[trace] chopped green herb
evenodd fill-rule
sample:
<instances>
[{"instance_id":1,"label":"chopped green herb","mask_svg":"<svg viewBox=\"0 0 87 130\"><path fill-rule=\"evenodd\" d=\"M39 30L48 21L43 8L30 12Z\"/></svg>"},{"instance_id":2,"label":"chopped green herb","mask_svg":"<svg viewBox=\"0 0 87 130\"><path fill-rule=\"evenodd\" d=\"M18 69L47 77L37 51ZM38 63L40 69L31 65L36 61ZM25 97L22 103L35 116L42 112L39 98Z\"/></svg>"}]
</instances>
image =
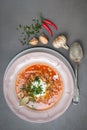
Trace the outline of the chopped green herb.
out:
<instances>
[{"instance_id":1,"label":"chopped green herb","mask_svg":"<svg viewBox=\"0 0 87 130\"><path fill-rule=\"evenodd\" d=\"M21 40L20 40L23 45L25 44L29 44L30 37L31 39L33 35L34 36L35 36L40 32L41 28L41 21L37 19L33 19L32 21L34 22L29 26L30 25L22 26L21 24L16 28L20 33L22 35Z\"/></svg>"},{"instance_id":2,"label":"chopped green herb","mask_svg":"<svg viewBox=\"0 0 87 130\"><path fill-rule=\"evenodd\" d=\"M34 81L36 81L40 80L38 76L37 77L36 76Z\"/></svg>"},{"instance_id":3,"label":"chopped green herb","mask_svg":"<svg viewBox=\"0 0 87 130\"><path fill-rule=\"evenodd\" d=\"M22 88L23 91L27 91L26 92L29 96L34 97L35 95L42 94L43 90L41 84L40 86L40 81L39 77L35 77L34 81L30 84L28 84ZM35 84L36 84L36 85L35 86Z\"/></svg>"}]
</instances>

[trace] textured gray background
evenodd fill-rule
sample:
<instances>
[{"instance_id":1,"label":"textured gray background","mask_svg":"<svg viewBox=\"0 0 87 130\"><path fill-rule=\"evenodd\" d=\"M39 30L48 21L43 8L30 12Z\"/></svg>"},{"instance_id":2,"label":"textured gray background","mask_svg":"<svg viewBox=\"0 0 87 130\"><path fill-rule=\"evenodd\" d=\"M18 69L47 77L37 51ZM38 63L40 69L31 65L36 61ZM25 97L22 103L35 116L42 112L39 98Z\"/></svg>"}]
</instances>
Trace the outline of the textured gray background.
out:
<instances>
[{"instance_id":1,"label":"textured gray background","mask_svg":"<svg viewBox=\"0 0 87 130\"><path fill-rule=\"evenodd\" d=\"M87 76L87 25L87 0L0 0L0 130L87 130ZM22 46L18 41L18 34L16 30L16 28L20 23L25 25L26 24L31 24L33 18L37 17L40 13L41 12L47 18L52 20L53 21L58 25L59 29L59 30L54 32L54 37L58 34L63 33L67 35L68 39L68 45L77 40L79 40L81 43L83 47L84 51L84 58L80 65L79 70L79 82L78 80L81 95L80 96L80 100L81 100L79 105L75 106L71 104L67 111L59 118L51 122L44 124L34 124L24 121L16 116L8 107L4 98L3 91L3 77L6 67L10 61L15 55L23 50L24 50L31 47L32 46ZM63 49L55 49L55 50L60 52L62 54L69 60L68 51L67 51ZM49 44L44 47L52 48L52 42L53 38L51 38ZM43 46L40 43L39 46Z\"/></svg>"}]
</instances>

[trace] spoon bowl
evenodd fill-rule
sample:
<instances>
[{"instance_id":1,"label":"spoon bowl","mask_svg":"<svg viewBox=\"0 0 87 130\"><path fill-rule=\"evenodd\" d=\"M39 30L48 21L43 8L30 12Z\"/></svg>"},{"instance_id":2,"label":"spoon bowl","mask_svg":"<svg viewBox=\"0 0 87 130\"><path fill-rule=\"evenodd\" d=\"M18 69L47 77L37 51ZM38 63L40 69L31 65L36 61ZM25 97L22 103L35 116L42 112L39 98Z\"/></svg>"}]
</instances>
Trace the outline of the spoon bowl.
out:
<instances>
[{"instance_id":1,"label":"spoon bowl","mask_svg":"<svg viewBox=\"0 0 87 130\"><path fill-rule=\"evenodd\" d=\"M83 56L83 51L81 46L80 43L76 42L72 44L70 48L70 58L73 62L78 63L82 60Z\"/></svg>"},{"instance_id":2,"label":"spoon bowl","mask_svg":"<svg viewBox=\"0 0 87 130\"><path fill-rule=\"evenodd\" d=\"M78 70L79 64L81 61L83 57L83 51L81 46L79 42L75 42L71 45L69 55L71 60L71 62L72 60L75 65L75 80L74 93L73 102L74 104L78 104L80 100L79 95L80 95L79 92L78 79Z\"/></svg>"}]
</instances>

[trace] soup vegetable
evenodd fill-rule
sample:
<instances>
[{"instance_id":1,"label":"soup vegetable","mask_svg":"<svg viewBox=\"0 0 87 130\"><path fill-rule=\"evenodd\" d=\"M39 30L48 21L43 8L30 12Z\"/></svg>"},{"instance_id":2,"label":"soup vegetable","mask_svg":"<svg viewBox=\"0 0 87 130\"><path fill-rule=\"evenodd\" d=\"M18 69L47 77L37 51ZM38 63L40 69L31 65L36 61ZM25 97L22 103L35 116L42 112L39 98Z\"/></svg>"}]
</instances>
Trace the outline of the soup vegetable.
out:
<instances>
[{"instance_id":1,"label":"soup vegetable","mask_svg":"<svg viewBox=\"0 0 87 130\"><path fill-rule=\"evenodd\" d=\"M63 84L62 79L59 73L52 67L46 64L36 63L38 64L34 64L27 66L20 71L17 76L16 81L16 93L19 100L19 104L21 105L25 105L30 108L38 110L43 110L48 109L55 105L60 99L62 95L63 91Z\"/></svg>"}]
</instances>

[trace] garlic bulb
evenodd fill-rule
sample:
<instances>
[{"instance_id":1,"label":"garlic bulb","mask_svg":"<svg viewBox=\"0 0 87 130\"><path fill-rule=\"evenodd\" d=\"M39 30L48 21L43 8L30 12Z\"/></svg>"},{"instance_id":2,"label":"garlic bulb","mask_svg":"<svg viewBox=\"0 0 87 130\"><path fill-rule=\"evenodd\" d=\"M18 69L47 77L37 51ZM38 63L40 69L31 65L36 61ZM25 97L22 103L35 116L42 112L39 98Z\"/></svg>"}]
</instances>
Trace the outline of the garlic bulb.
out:
<instances>
[{"instance_id":1,"label":"garlic bulb","mask_svg":"<svg viewBox=\"0 0 87 130\"><path fill-rule=\"evenodd\" d=\"M47 44L48 43L48 39L47 38L44 34L39 37L39 41L44 44Z\"/></svg>"},{"instance_id":2,"label":"garlic bulb","mask_svg":"<svg viewBox=\"0 0 87 130\"><path fill-rule=\"evenodd\" d=\"M37 38L33 37L35 38L32 38L29 42L29 44L34 45L34 46L38 44L38 42L39 42Z\"/></svg>"},{"instance_id":3,"label":"garlic bulb","mask_svg":"<svg viewBox=\"0 0 87 130\"><path fill-rule=\"evenodd\" d=\"M64 49L68 49L70 48L66 45L67 39L64 35L60 35L56 37L53 42L53 46L56 48L60 48L63 47Z\"/></svg>"}]
</instances>

